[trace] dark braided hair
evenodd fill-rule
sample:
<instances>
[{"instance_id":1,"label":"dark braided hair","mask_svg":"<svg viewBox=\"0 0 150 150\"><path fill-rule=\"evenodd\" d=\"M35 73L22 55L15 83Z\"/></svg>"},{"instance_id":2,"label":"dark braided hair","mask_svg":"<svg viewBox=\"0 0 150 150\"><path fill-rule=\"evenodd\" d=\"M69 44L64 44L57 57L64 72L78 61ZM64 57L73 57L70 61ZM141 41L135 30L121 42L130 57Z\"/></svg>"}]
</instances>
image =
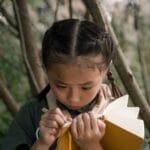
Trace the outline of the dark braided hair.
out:
<instances>
[{"instance_id":1,"label":"dark braided hair","mask_svg":"<svg viewBox=\"0 0 150 150\"><path fill-rule=\"evenodd\" d=\"M53 24L52 27L47 30L44 36L43 42L42 45L42 53L43 61L45 68L48 68L51 64L56 63L64 63L74 61L79 56L84 57L82 58L89 56L102 56L103 61L98 63L101 65L105 65L103 66L108 67L112 59L114 50L113 45L112 39L106 31L95 24L91 22L87 21L80 21L77 19L68 19L66 20L60 21Z\"/></svg>"},{"instance_id":2,"label":"dark braided hair","mask_svg":"<svg viewBox=\"0 0 150 150\"><path fill-rule=\"evenodd\" d=\"M108 69L107 75L109 82L110 80L111 85L111 89L113 97L117 98L118 97L122 96L123 94L120 89L119 89L115 83L115 81L111 71L109 70Z\"/></svg>"}]
</instances>

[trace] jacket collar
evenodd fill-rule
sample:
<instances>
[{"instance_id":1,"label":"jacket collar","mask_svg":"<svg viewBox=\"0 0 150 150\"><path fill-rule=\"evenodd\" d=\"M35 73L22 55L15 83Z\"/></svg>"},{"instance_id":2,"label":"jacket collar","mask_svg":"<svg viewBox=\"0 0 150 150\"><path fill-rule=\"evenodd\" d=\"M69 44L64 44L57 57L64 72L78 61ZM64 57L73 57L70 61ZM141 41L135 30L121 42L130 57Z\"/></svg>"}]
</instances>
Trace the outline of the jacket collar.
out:
<instances>
[{"instance_id":1,"label":"jacket collar","mask_svg":"<svg viewBox=\"0 0 150 150\"><path fill-rule=\"evenodd\" d=\"M78 110L75 112L73 112L73 111L66 108L67 107L63 105L63 104L59 102L53 93L52 90L49 91L46 96L47 101L49 109L50 110L52 110L56 108L56 107L60 107L61 108L63 113L65 114L63 115L70 116L74 117L80 113L86 112L92 110L94 114L98 114L102 112L104 108L110 100L114 99L113 98L110 91L109 87L105 84L102 84L101 90L98 93L96 99L94 99L91 103L87 104L90 106L85 106L79 110Z\"/></svg>"}]
</instances>

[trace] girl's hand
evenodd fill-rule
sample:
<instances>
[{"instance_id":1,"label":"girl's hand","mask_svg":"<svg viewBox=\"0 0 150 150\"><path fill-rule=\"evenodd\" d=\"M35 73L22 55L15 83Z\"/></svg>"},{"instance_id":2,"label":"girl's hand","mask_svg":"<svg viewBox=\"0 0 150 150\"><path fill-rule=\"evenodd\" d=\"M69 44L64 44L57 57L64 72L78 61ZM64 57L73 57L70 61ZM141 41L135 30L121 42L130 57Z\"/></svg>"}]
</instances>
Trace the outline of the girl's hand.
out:
<instances>
[{"instance_id":1,"label":"girl's hand","mask_svg":"<svg viewBox=\"0 0 150 150\"><path fill-rule=\"evenodd\" d=\"M102 120L95 118L92 112L88 113L85 113L78 116L74 119L73 120L71 127L71 132L73 137L75 141L81 149L86 149L86 150L95 148L95 150L97 149L101 149L100 146L100 141L105 133L105 124Z\"/></svg>"},{"instance_id":2,"label":"girl's hand","mask_svg":"<svg viewBox=\"0 0 150 150\"><path fill-rule=\"evenodd\" d=\"M39 140L43 145L47 145L47 147L50 147L56 139L58 137L59 133L60 130L63 125L66 121L67 120L65 116L63 114L59 108L57 108L51 111L47 110L45 108L41 110L45 113L41 116L40 124L39 122L40 132L40 136Z\"/></svg>"}]
</instances>

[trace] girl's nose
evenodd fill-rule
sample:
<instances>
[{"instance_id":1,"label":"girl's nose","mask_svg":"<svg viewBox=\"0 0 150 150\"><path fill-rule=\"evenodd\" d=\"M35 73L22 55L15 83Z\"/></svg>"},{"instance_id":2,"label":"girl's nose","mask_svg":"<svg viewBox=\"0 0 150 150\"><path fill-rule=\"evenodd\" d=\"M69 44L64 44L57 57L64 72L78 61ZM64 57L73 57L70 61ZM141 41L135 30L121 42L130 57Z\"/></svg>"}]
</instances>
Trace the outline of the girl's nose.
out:
<instances>
[{"instance_id":1,"label":"girl's nose","mask_svg":"<svg viewBox=\"0 0 150 150\"><path fill-rule=\"evenodd\" d=\"M72 103L80 101L80 99L79 90L76 88L70 88L68 92L67 98L70 103Z\"/></svg>"}]
</instances>

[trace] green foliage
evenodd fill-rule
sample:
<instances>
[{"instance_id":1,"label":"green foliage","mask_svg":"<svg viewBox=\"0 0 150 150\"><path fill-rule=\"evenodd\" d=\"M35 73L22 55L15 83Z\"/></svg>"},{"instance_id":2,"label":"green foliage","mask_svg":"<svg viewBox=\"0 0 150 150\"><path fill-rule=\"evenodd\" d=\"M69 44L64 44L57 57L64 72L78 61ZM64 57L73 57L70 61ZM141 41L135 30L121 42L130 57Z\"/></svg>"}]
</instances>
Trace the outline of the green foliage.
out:
<instances>
[{"instance_id":1,"label":"green foliage","mask_svg":"<svg viewBox=\"0 0 150 150\"><path fill-rule=\"evenodd\" d=\"M30 95L31 97L31 94L29 86L25 68L23 61L19 43L18 39L14 38L4 27L0 26L0 70L0 78L4 80L9 89L13 94L18 103L22 104L25 100L27 100ZM3 104L1 98L0 101L0 141L2 140L9 125L12 120L12 118L10 114L6 109L5 105Z\"/></svg>"},{"instance_id":2,"label":"green foliage","mask_svg":"<svg viewBox=\"0 0 150 150\"><path fill-rule=\"evenodd\" d=\"M29 87L27 79L25 67L23 61L19 43L18 39L16 39L12 36L11 36L9 32L8 32L3 28L0 27L0 41L1 39L0 48L1 52L0 57L0 75L6 82L9 88L12 92L14 96L18 101L22 99L27 93L27 90L29 93Z\"/></svg>"}]
</instances>

